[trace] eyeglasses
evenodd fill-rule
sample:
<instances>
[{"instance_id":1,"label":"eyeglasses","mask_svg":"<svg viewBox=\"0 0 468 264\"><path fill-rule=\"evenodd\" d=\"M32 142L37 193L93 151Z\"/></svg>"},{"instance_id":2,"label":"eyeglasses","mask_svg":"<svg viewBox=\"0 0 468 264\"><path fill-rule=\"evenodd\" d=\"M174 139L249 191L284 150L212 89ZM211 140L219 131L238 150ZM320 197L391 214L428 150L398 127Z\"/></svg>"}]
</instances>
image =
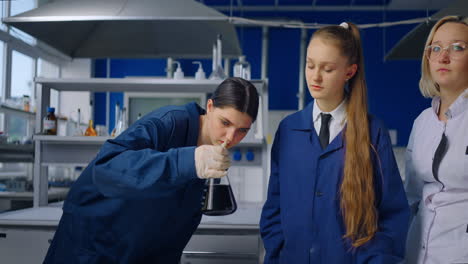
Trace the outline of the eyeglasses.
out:
<instances>
[{"instance_id":1,"label":"eyeglasses","mask_svg":"<svg viewBox=\"0 0 468 264\"><path fill-rule=\"evenodd\" d=\"M464 42L455 42L457 43L453 43L446 47L443 47L439 45L430 45L425 48L425 52L426 56L429 60L433 61L439 58L439 56L444 52L442 51L447 51L448 55L449 55L450 59L457 60L462 58L466 53L467 44Z\"/></svg>"}]
</instances>

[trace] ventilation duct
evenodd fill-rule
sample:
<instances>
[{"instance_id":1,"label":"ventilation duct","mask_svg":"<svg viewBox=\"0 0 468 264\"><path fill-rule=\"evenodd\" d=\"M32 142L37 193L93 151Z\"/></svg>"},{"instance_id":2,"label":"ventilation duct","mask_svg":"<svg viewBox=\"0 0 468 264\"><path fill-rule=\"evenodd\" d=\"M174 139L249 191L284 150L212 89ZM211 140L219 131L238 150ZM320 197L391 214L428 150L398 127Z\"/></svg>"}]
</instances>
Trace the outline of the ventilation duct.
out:
<instances>
[{"instance_id":1,"label":"ventilation duct","mask_svg":"<svg viewBox=\"0 0 468 264\"><path fill-rule=\"evenodd\" d=\"M457 0L447 7L442 9L438 12L432 15L430 21L422 23L416 27L402 38L387 54L385 58L387 60L419 60L423 57L424 47L425 43L430 31L437 21L441 18L448 15L457 15L468 16L468 0Z\"/></svg>"},{"instance_id":2,"label":"ventilation duct","mask_svg":"<svg viewBox=\"0 0 468 264\"><path fill-rule=\"evenodd\" d=\"M223 40L223 57L238 57L241 53L239 43L234 25L230 23L228 17L221 13L200 3L190 0L61 0L51 2L37 8L2 20L7 24L27 33L63 53L73 58L164 58L168 57L183 58L208 58L212 56L212 48L218 34L222 34Z\"/></svg>"}]
</instances>

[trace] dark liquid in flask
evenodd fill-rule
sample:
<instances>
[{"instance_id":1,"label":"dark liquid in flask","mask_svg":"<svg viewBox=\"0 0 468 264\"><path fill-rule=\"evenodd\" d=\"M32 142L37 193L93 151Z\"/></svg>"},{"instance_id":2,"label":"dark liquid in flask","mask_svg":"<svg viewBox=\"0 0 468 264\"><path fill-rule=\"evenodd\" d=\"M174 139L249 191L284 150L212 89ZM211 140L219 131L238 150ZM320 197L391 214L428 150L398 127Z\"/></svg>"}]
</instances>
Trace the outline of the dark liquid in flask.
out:
<instances>
[{"instance_id":1,"label":"dark liquid in flask","mask_svg":"<svg viewBox=\"0 0 468 264\"><path fill-rule=\"evenodd\" d=\"M204 204L202 208L202 213L206 215L213 216L217 216L228 215L233 213L237 210L237 205L230 185L225 185L213 184L215 185L208 186L206 191L205 196Z\"/></svg>"}]
</instances>

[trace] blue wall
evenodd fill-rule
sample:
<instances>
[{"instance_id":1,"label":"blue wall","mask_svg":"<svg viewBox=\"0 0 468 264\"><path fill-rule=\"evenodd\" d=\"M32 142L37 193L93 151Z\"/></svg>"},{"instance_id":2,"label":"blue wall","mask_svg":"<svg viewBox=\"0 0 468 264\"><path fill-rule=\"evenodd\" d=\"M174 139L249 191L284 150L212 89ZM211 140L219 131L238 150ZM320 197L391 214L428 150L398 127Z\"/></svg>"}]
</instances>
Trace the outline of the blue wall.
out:
<instances>
[{"instance_id":1,"label":"blue wall","mask_svg":"<svg viewBox=\"0 0 468 264\"><path fill-rule=\"evenodd\" d=\"M406 145L413 121L422 110L430 105L430 101L423 98L419 92L418 83L420 76L420 62L416 60L400 61L384 61L384 56L393 46L400 39L417 24L396 26L385 28L373 28L361 30L368 88L370 112L383 120L389 129L396 129L398 133L398 145ZM270 28L269 35L269 60L268 67L269 89L269 110L295 110L298 106L297 96L299 84L299 69L300 35L300 29ZM309 23L318 22L323 23L338 24L344 21L350 21L357 24L378 23L385 21L395 21L426 16L426 10L422 11L402 11L382 12L378 11L356 12L234 12L233 16L267 19L299 20ZM165 76L166 59L111 59L110 77L117 78L128 76ZM238 27L238 35L241 47L252 67L252 79L260 79L261 71L261 46L262 30L258 27ZM97 109L95 119L97 124L105 124L105 114L102 110L105 102L105 95L98 93L95 98ZM104 59L94 60L95 77L106 77L106 63ZM185 76L193 76L198 67L192 64L192 60L180 60ZM114 109L113 103L123 101L122 93L112 93L110 109ZM202 60L204 70L208 77L211 72L211 60ZM114 111L110 110L110 127L113 127ZM311 101L310 95L307 94L306 103ZM312 34L314 30L308 30L308 36Z\"/></svg>"}]
</instances>

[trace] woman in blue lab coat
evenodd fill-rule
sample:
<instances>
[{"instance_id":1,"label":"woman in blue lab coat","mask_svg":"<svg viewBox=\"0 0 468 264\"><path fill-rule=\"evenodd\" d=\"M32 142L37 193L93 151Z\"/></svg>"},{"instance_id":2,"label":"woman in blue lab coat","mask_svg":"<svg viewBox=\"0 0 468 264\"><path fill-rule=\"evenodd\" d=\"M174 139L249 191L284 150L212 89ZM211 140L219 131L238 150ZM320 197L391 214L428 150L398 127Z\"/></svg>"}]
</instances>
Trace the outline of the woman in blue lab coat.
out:
<instances>
[{"instance_id":1,"label":"woman in blue lab coat","mask_svg":"<svg viewBox=\"0 0 468 264\"><path fill-rule=\"evenodd\" d=\"M205 179L225 176L230 163L226 149L221 146L225 141L228 149L240 142L256 119L258 108L258 94L256 88L249 82L240 78L229 78L222 82L207 103L206 112L194 102L183 106L169 106L158 109L144 116L116 138L107 141L72 187L64 204L62 217L46 257L43 263L155 263L174 264L179 263L182 251L199 224L201 219L201 205Z\"/></svg>"},{"instance_id":2,"label":"woman in blue lab coat","mask_svg":"<svg viewBox=\"0 0 468 264\"><path fill-rule=\"evenodd\" d=\"M309 90L314 100L304 109L283 119L276 133L271 154L271 171L267 199L262 212L260 223L261 233L266 251L265 264L282 263L294 264L317 263L358 263L382 263L395 264L403 259L409 216L409 209L388 133L382 122L368 114L366 88L359 29L351 23L343 23L339 26L329 26L316 30L308 45L305 72Z\"/></svg>"}]
</instances>

